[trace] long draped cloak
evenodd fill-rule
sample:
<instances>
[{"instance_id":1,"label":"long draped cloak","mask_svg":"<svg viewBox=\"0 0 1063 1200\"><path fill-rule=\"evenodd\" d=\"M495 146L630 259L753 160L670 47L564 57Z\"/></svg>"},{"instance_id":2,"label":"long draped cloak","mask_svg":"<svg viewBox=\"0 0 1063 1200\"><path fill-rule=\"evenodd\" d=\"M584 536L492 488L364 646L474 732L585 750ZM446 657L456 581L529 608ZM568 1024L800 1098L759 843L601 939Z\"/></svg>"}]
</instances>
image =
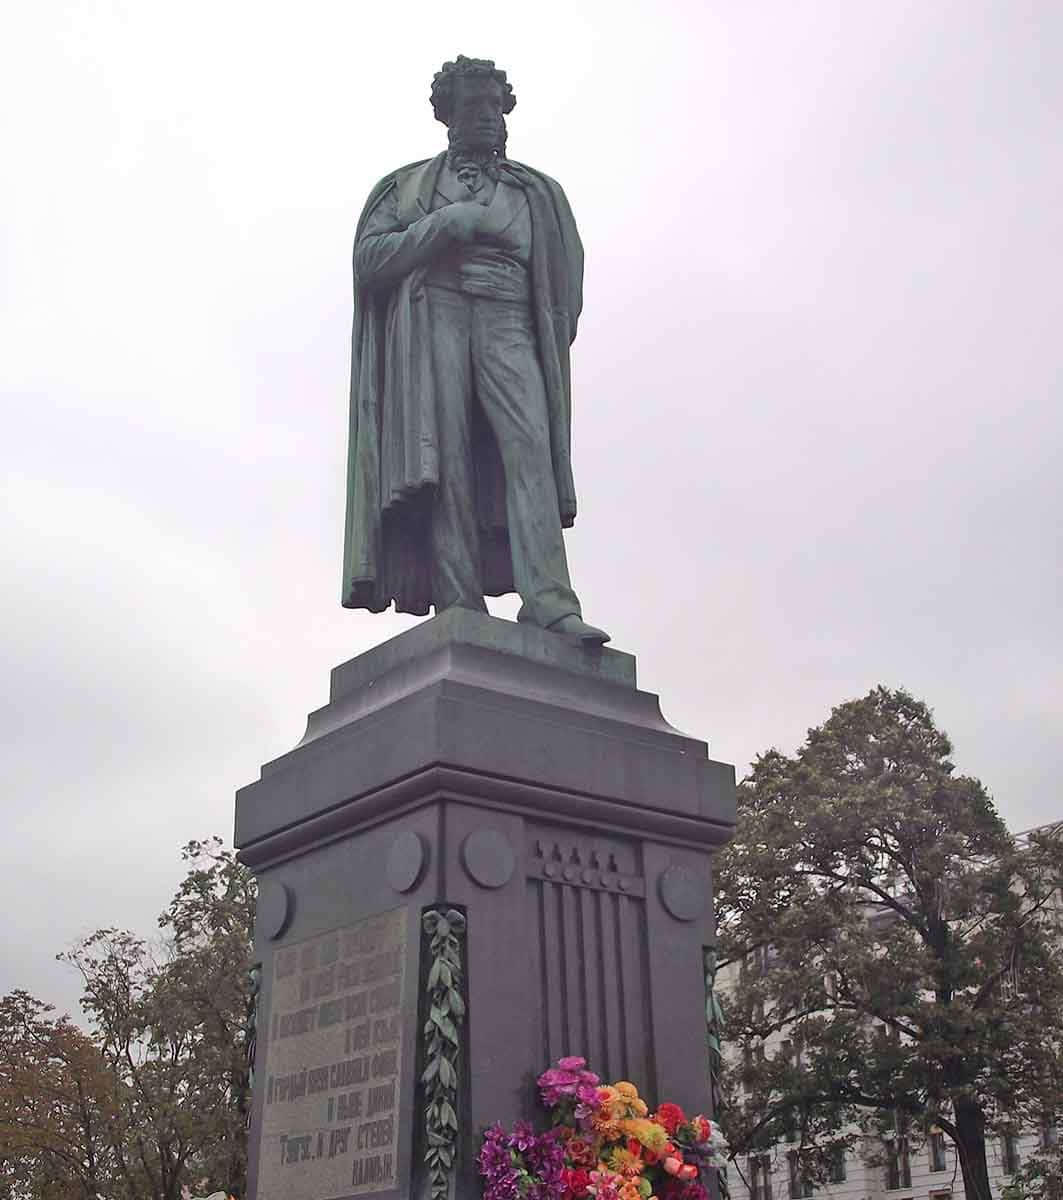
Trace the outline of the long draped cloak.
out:
<instances>
[{"instance_id":1,"label":"long draped cloak","mask_svg":"<svg viewBox=\"0 0 1063 1200\"><path fill-rule=\"evenodd\" d=\"M396 610L421 615L428 613L432 597L431 507L440 469L431 343L424 282L428 259L418 253L440 202L436 186L447 157L445 152L432 159L409 165L384 178L370 193L356 232L346 516L341 602L346 607L382 611L394 602ZM572 526L577 511L570 450L571 422L570 350L582 305L583 250L567 199L556 181L522 164L504 159L500 169L505 180L522 188L528 200L532 227L531 300L547 397L554 476L563 526ZM501 457L487 423L474 405L472 444L484 594L497 595L514 590ZM386 233L365 234L383 204L395 207L396 221ZM417 261L411 270L402 264Z\"/></svg>"}]
</instances>

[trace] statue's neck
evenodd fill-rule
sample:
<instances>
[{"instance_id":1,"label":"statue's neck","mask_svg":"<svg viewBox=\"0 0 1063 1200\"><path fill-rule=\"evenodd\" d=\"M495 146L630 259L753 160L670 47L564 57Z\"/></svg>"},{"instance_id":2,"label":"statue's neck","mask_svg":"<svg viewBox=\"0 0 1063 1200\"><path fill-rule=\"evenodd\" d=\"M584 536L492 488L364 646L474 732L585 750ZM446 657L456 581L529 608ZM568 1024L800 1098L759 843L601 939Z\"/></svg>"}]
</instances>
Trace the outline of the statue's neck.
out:
<instances>
[{"instance_id":1,"label":"statue's neck","mask_svg":"<svg viewBox=\"0 0 1063 1200\"><path fill-rule=\"evenodd\" d=\"M457 159L462 158L485 169L495 169L505 156L507 136L504 120L496 132L494 144L486 144L481 140L474 140L465 136L462 127L448 127L448 159L452 166Z\"/></svg>"},{"instance_id":2,"label":"statue's neck","mask_svg":"<svg viewBox=\"0 0 1063 1200\"><path fill-rule=\"evenodd\" d=\"M456 170L463 163L474 164L482 169L495 171L505 156L495 148L480 148L451 144L447 152L447 164Z\"/></svg>"}]
</instances>

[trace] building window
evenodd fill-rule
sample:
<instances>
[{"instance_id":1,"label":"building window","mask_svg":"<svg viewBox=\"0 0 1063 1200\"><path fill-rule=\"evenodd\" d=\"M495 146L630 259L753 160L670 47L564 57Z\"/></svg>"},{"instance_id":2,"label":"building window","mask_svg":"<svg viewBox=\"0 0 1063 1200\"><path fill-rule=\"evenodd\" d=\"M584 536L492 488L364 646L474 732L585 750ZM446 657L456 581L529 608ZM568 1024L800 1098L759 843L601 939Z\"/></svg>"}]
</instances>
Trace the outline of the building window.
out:
<instances>
[{"instance_id":1,"label":"building window","mask_svg":"<svg viewBox=\"0 0 1063 1200\"><path fill-rule=\"evenodd\" d=\"M770 1158L766 1155L749 1158L750 1184L750 1200L772 1200L771 1163Z\"/></svg>"},{"instance_id":2,"label":"building window","mask_svg":"<svg viewBox=\"0 0 1063 1200\"><path fill-rule=\"evenodd\" d=\"M789 1194L790 1200L803 1200L813 1195L813 1185L805 1163L799 1152L791 1150L788 1154L789 1176Z\"/></svg>"},{"instance_id":3,"label":"building window","mask_svg":"<svg viewBox=\"0 0 1063 1200\"><path fill-rule=\"evenodd\" d=\"M845 1146L837 1146L832 1149L829 1178L831 1183L841 1183L847 1180L847 1168Z\"/></svg>"},{"instance_id":4,"label":"building window","mask_svg":"<svg viewBox=\"0 0 1063 1200\"><path fill-rule=\"evenodd\" d=\"M931 1172L941 1172L947 1169L945 1150L945 1139L943 1133L932 1129L928 1137L928 1146Z\"/></svg>"},{"instance_id":5,"label":"building window","mask_svg":"<svg viewBox=\"0 0 1063 1200\"><path fill-rule=\"evenodd\" d=\"M1009 1175L1018 1171L1020 1166L1020 1160L1017 1137L1012 1134L1004 1134L1001 1139L1001 1160L1003 1172Z\"/></svg>"},{"instance_id":6,"label":"building window","mask_svg":"<svg viewBox=\"0 0 1063 1200\"><path fill-rule=\"evenodd\" d=\"M885 1185L887 1190L894 1190L902 1188L910 1188L912 1183L909 1146L907 1138L900 1137L886 1142L886 1174Z\"/></svg>"},{"instance_id":7,"label":"building window","mask_svg":"<svg viewBox=\"0 0 1063 1200\"><path fill-rule=\"evenodd\" d=\"M929 1194L929 1200L952 1200L952 1194L951 1190L941 1190L939 1191L931 1191Z\"/></svg>"}]
</instances>

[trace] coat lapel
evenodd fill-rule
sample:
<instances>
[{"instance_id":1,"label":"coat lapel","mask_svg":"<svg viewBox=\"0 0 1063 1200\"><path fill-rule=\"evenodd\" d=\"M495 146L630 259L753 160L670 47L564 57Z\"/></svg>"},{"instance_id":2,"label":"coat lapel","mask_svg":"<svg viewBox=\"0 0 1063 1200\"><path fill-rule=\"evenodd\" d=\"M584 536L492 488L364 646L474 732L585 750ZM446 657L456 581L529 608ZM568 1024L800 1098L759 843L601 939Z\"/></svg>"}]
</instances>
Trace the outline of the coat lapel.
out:
<instances>
[{"instance_id":1,"label":"coat lapel","mask_svg":"<svg viewBox=\"0 0 1063 1200\"><path fill-rule=\"evenodd\" d=\"M406 227L433 209L437 184L446 159L445 151L405 174L401 174L397 180L398 196L398 217Z\"/></svg>"},{"instance_id":2,"label":"coat lapel","mask_svg":"<svg viewBox=\"0 0 1063 1200\"><path fill-rule=\"evenodd\" d=\"M464 193L456 179L445 167L445 162L438 172L435 184L436 194L434 198L434 207L441 207L440 201L441 199L447 203L454 203L468 198L468 193Z\"/></svg>"}]
</instances>

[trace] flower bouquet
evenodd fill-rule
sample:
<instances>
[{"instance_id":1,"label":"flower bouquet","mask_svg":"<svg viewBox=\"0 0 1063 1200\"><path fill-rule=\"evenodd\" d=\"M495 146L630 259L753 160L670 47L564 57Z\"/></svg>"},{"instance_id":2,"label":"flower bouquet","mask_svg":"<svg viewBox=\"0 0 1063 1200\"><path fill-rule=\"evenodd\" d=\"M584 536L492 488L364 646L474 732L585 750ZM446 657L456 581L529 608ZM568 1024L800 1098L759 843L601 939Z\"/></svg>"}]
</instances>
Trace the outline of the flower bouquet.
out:
<instances>
[{"instance_id":1,"label":"flower bouquet","mask_svg":"<svg viewBox=\"0 0 1063 1200\"><path fill-rule=\"evenodd\" d=\"M510 1133L497 1124L487 1131L479 1157L485 1200L708 1200L702 1178L704 1169L718 1167L727 1146L717 1126L703 1115L688 1117L678 1105L664 1102L651 1114L632 1082L622 1081L604 1086L581 1057L565 1057L538 1078L542 1102L552 1112L553 1124L548 1131L537 1134L529 1123L519 1122Z\"/></svg>"}]
</instances>

